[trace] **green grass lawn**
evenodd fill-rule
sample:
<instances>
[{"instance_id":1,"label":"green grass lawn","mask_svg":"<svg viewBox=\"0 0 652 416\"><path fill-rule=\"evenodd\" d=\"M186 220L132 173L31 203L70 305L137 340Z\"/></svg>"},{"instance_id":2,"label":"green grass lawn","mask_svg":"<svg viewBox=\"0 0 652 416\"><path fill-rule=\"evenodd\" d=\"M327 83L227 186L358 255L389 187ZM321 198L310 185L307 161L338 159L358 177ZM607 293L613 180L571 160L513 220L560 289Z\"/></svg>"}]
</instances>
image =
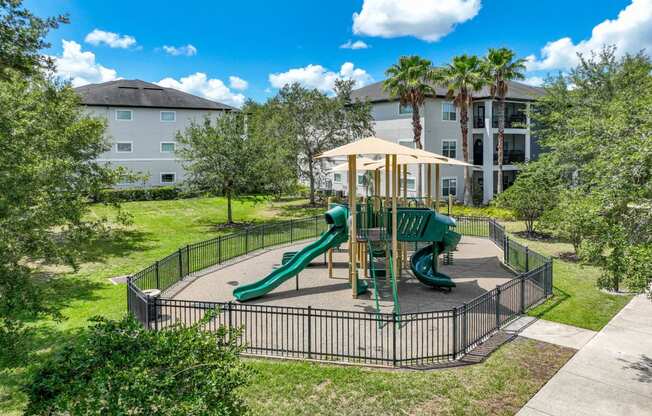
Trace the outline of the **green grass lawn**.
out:
<instances>
[{"instance_id":1,"label":"green grass lawn","mask_svg":"<svg viewBox=\"0 0 652 416\"><path fill-rule=\"evenodd\" d=\"M48 267L48 278L43 284L48 293L46 297L51 306L62 314L63 321L45 319L33 323L34 335L29 347L31 361L38 360L41 354L48 352L52 345L60 345L74 337L77 329L87 324L90 317L100 315L116 319L126 313L126 289L124 285L114 285L107 280L111 277L134 273L182 246L233 231L216 227L226 220L226 200L222 198L196 198L183 200L134 202L123 204L123 209L133 216L133 225L126 227L118 227L110 239L95 241L84 253L84 259L78 272L74 273L66 267ZM261 202L243 201L234 203L234 220L238 222L252 222L256 223L306 217L323 213L325 209L306 207L306 200L290 200L278 202ZM16 391L25 374L24 366L0 368L0 414L19 414L24 398ZM113 218L116 212L113 208L96 204L91 210L91 216Z\"/></svg>"},{"instance_id":2,"label":"green grass lawn","mask_svg":"<svg viewBox=\"0 0 652 416\"><path fill-rule=\"evenodd\" d=\"M630 300L632 296L608 294L598 289L596 283L601 271L598 267L565 261L555 258L553 263L554 275L553 297L541 305L530 311L530 315L544 319L598 331L604 327ZM517 240L523 244L527 244L532 250L548 256L556 257L565 252L571 252L573 248L570 244L553 240L535 241L513 236ZM512 233L525 230L522 223L507 223L507 230Z\"/></svg>"},{"instance_id":3,"label":"green grass lawn","mask_svg":"<svg viewBox=\"0 0 652 416\"><path fill-rule=\"evenodd\" d=\"M462 369L425 373L375 371L353 368L259 361L253 364L259 371L256 381L248 390L251 403L258 412L273 414L308 414L321 413L360 414L373 411L378 414L396 414L399 408L409 409L414 414L434 412L441 407L441 414L508 414L522 404L548 377L547 373L530 379L522 372L529 369L537 374L536 361L528 361L530 367L519 369L519 363L532 347L527 344L510 344L489 359L486 364ZM54 346L60 346L74 338L77 330L87 324L89 318L95 315L118 318L126 312L126 290L124 285L112 285L107 278L133 273L185 245L232 231L217 226L225 221L226 203L223 198L198 198L184 200L123 203L123 208L133 216L133 225L126 227L117 227L110 238L96 241L86 248L80 270L75 273L64 267L51 267L43 284L48 292L47 301L64 316L62 322L46 319L31 323L35 335L28 347L30 363L35 363ZM605 294L594 287L599 270L591 267L555 261L555 297L534 311L543 318L599 330L630 298ZM257 223L322 214L325 208L308 208L304 199L269 203L235 202L234 213L236 221ZM0 369L0 414L19 415L25 399L18 391L20 383L25 382L25 365L10 365ZM566 245L556 242L530 242L531 248L549 255L568 250ZM114 208L98 205L92 207L91 216L112 218L115 214ZM457 215L492 215L488 209L469 209L456 206L453 213ZM311 399L302 401L293 388L306 393ZM546 360L546 349L541 346L541 354L534 354L540 360ZM501 213L500 217L509 218L508 213ZM509 228L515 230L517 226L510 223Z\"/></svg>"},{"instance_id":4,"label":"green grass lawn","mask_svg":"<svg viewBox=\"0 0 652 416\"><path fill-rule=\"evenodd\" d=\"M482 364L434 371L381 370L295 362L284 362L252 360L252 365L257 373L252 384L244 389L243 394L254 414L275 415L504 415L514 415L572 355L575 351L565 348L530 340L520 339L502 346Z\"/></svg>"}]
</instances>

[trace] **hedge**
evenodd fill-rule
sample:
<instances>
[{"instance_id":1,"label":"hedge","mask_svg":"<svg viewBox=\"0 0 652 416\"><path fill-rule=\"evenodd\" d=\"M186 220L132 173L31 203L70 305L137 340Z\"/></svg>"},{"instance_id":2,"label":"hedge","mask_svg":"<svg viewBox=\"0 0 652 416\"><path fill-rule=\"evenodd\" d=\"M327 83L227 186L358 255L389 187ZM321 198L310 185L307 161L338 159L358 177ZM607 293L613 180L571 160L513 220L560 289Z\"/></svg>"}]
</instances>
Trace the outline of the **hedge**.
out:
<instances>
[{"instance_id":1,"label":"hedge","mask_svg":"<svg viewBox=\"0 0 652 416\"><path fill-rule=\"evenodd\" d=\"M119 202L142 201L157 200L169 200L193 197L198 195L193 192L189 192L178 187L170 186L163 187L141 188L109 189L103 190L93 197L94 202L102 202L106 203Z\"/></svg>"}]
</instances>

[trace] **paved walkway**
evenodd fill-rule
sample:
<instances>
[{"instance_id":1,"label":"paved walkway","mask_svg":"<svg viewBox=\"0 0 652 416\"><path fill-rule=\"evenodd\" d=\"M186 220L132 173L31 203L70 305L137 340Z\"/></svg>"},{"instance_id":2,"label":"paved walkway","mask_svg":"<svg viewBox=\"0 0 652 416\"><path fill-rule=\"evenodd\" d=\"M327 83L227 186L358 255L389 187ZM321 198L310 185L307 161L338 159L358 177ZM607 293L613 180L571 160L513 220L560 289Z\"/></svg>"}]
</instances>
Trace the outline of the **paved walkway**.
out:
<instances>
[{"instance_id":1,"label":"paved walkway","mask_svg":"<svg viewBox=\"0 0 652 416\"><path fill-rule=\"evenodd\" d=\"M571 348L578 350L585 346L597 333L593 331L572 326L538 319L533 317L523 316L503 328L505 332L532 339Z\"/></svg>"},{"instance_id":2,"label":"paved walkway","mask_svg":"<svg viewBox=\"0 0 652 416\"><path fill-rule=\"evenodd\" d=\"M578 352L526 405L517 415L522 416L564 416L568 415L589 416L652 416L652 302L644 296L637 296L596 335L581 348Z\"/></svg>"}]
</instances>

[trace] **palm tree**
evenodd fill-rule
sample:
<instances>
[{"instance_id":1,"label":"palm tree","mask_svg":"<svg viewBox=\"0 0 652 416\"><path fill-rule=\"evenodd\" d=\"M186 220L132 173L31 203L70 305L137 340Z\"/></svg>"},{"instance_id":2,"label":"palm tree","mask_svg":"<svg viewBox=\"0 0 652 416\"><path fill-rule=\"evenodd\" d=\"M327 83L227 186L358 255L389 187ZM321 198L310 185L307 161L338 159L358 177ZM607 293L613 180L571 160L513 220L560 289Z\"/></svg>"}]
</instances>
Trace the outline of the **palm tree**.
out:
<instances>
[{"instance_id":1,"label":"palm tree","mask_svg":"<svg viewBox=\"0 0 652 416\"><path fill-rule=\"evenodd\" d=\"M433 87L429 83L429 75L432 71L432 63L428 60L414 55L412 56L402 56L397 63L388 68L385 73L387 78L383 83L383 87L390 95L399 99L401 106L410 105L412 109L412 116L413 138L416 148L421 149L423 148L421 140L422 125L420 119L420 108L424 103L427 96L435 94ZM421 165L419 165L418 184L418 196L422 195L421 172Z\"/></svg>"},{"instance_id":2,"label":"palm tree","mask_svg":"<svg viewBox=\"0 0 652 416\"><path fill-rule=\"evenodd\" d=\"M447 89L447 95L460 110L460 125L462 136L462 146L464 161L469 162L468 141L468 123L469 119L468 114L469 107L472 106L473 92L482 88L487 82L483 69L481 59L474 55L470 56L465 54L453 58L451 63L432 71L431 78L435 83L440 84ZM464 169L464 205L472 205L470 171L468 167Z\"/></svg>"},{"instance_id":3,"label":"palm tree","mask_svg":"<svg viewBox=\"0 0 652 416\"><path fill-rule=\"evenodd\" d=\"M508 92L508 81L524 79L525 63L525 59L519 59L515 60L515 52L506 48L490 48L484 60L483 64L486 77L489 80L490 92L493 98L498 100L498 147L497 151L498 165L498 174L497 193L502 193L503 189L504 135L505 121L505 99Z\"/></svg>"}]
</instances>

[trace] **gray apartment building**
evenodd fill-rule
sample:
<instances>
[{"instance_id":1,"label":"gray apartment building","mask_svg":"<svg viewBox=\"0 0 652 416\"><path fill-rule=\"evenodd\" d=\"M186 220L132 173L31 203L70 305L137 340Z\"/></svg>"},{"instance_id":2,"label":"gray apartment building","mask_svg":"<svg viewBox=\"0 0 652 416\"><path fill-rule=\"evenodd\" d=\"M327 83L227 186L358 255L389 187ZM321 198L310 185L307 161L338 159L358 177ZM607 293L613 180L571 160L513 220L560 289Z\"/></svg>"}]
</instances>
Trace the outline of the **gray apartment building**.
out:
<instances>
[{"instance_id":1,"label":"gray apartment building","mask_svg":"<svg viewBox=\"0 0 652 416\"><path fill-rule=\"evenodd\" d=\"M472 108L469 115L469 162L475 165L472 176L474 192L486 203L493 198L497 185L497 128L496 103L486 88L475 93ZM540 151L536 141L530 134L530 121L528 115L531 103L543 94L544 89L510 81L505 112L504 179L505 188L513 183L517 169L515 163L535 159ZM421 139L425 150L463 160L459 110L446 97L446 89L436 88L435 95L427 98L420 112L423 129ZM382 87L382 81L353 91L352 98L371 101L376 137L413 147L412 112L411 106L401 106L398 100L390 96ZM456 166L441 166L440 189L444 198L450 194L460 201L463 196L463 168ZM327 181L327 188L346 191L346 173L332 173ZM417 167L411 167L407 183L409 194L413 196L417 194ZM362 176L365 172L358 172L358 184L363 184Z\"/></svg>"},{"instance_id":2,"label":"gray apartment building","mask_svg":"<svg viewBox=\"0 0 652 416\"><path fill-rule=\"evenodd\" d=\"M139 80L118 80L104 83L87 85L76 88L82 104L91 115L105 118L107 122L107 138L111 144L111 149L97 160L116 166L122 166L136 172L146 173L148 177L144 182L135 184L122 183L118 186L161 186L178 184L184 180L184 171L181 163L175 154L177 132L185 129L192 120L200 121L207 116L216 117L226 111L234 111L233 107L170 88L166 88Z\"/></svg>"}]
</instances>

